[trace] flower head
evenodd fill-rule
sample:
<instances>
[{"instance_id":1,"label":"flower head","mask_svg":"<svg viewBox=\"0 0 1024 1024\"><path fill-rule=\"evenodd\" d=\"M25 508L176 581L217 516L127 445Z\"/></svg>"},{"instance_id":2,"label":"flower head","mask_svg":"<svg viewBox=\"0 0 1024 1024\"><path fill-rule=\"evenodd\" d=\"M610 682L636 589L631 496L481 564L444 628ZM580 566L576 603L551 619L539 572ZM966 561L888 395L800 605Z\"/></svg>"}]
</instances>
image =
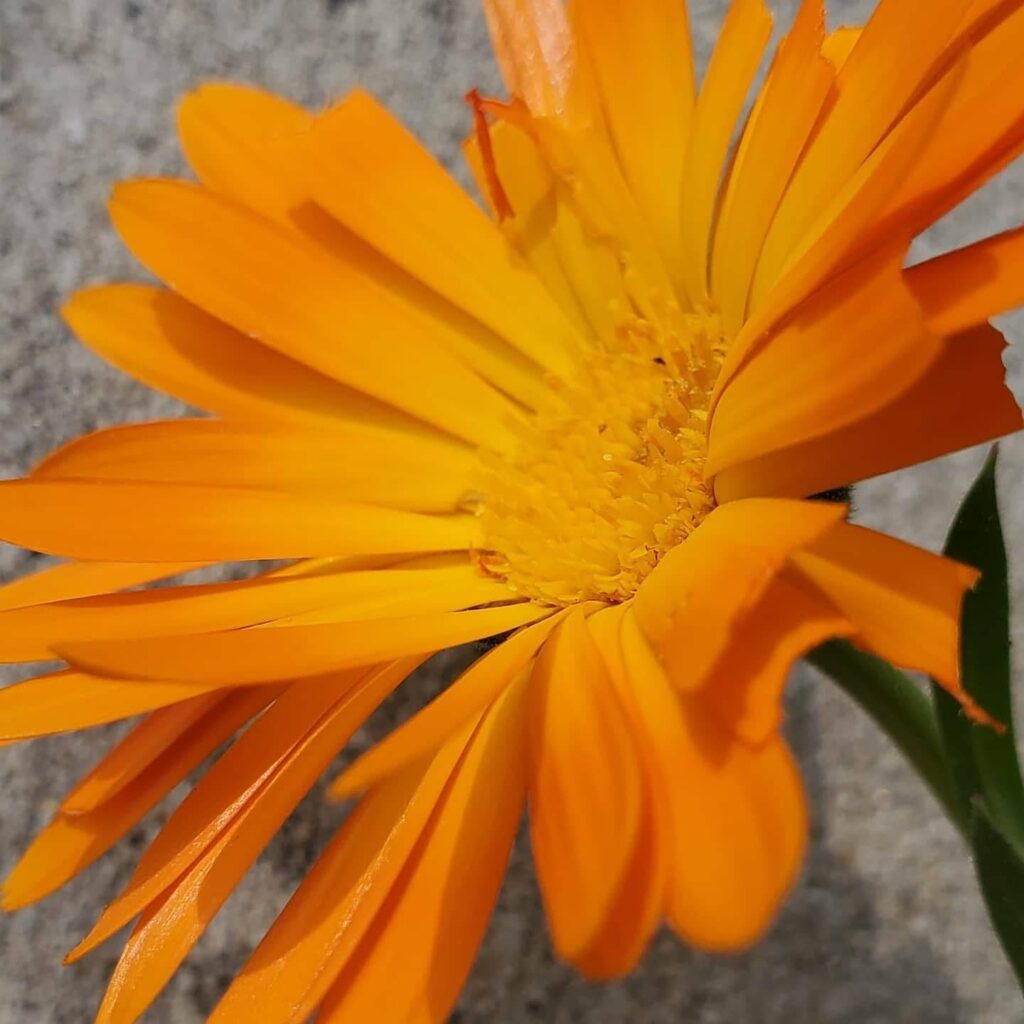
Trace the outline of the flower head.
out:
<instances>
[{"instance_id":1,"label":"flower head","mask_svg":"<svg viewBox=\"0 0 1024 1024\"><path fill-rule=\"evenodd\" d=\"M836 635L903 666L928 672L965 701L957 675L958 610L974 570L847 522L847 506L812 496L1019 429L1021 413L1003 384L1002 338L986 319L1024 300L1021 228L908 268L909 243L1024 148L1024 8L1007 0L882 0L867 25L826 33L820 0L804 1L744 119L745 102L769 42L773 22L761 0L734 1L698 91L683 1L484 0L509 98L470 96L475 130L465 149L489 216L372 97L358 90L317 116L252 88L208 84L182 102L179 131L199 184L152 179L118 186L109 209L125 244L166 286L110 285L75 294L64 313L81 340L120 367L214 415L105 429L60 448L23 479L0 484L0 537L67 560L0 589L0 658L29 662L62 657L67 667L0 692L0 739L13 740L147 715L71 792L5 884L8 910L39 900L93 862L223 741L235 740L170 817L123 890L71 955L79 957L137 917L98 1019L126 1023L143 1013L277 828L368 715L432 652L482 638L503 637L440 696L340 775L333 792L361 799L210 1019L298 1021L443 1021L471 967L524 806L555 950L593 978L628 972L661 922L705 950L739 950L764 934L800 869L808 822L798 771L779 731L783 682L796 657ZM204 565L268 559L288 563L236 582L200 584L187 574Z\"/></svg>"}]
</instances>

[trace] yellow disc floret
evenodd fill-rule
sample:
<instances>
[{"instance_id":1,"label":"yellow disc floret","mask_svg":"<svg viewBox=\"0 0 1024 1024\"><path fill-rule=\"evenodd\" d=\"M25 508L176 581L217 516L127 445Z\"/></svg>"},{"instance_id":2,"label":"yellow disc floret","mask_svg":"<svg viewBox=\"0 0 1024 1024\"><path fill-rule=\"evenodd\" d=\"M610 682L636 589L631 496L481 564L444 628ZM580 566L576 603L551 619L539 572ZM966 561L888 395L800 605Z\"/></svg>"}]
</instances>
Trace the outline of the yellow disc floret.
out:
<instances>
[{"instance_id":1,"label":"yellow disc floret","mask_svg":"<svg viewBox=\"0 0 1024 1024\"><path fill-rule=\"evenodd\" d=\"M486 548L476 554L481 570L504 579L516 593L560 606L593 599L617 603L630 598L667 551L683 541L715 505L711 490L704 478L708 400L722 361L724 345L717 316L701 313L679 316L671 330L634 317L621 325L614 339L594 346L574 380L556 385L558 400L529 418L513 456L489 458L480 508Z\"/></svg>"}]
</instances>

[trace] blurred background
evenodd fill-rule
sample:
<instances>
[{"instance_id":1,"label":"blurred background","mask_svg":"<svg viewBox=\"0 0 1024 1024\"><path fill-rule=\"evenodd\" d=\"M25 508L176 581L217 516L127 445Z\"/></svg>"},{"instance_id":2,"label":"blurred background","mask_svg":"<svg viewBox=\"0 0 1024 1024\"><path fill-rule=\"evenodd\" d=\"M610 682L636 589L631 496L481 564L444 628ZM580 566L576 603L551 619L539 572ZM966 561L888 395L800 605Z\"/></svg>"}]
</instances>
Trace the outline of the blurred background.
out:
<instances>
[{"instance_id":1,"label":"blurred background","mask_svg":"<svg viewBox=\"0 0 1024 1024\"><path fill-rule=\"evenodd\" d=\"M76 345L56 315L62 297L83 283L142 277L108 226L104 206L110 183L122 177L177 174L184 169L173 131L175 102L203 78L231 78L255 83L316 108L360 82L372 89L453 169L470 119L461 97L469 88L498 89L476 0L0 0L0 477L19 475L60 441L107 424L180 414L183 407L124 378ZM487 940L453 1021L468 1024L525 1022L807 1024L1008 1024L1024 1020L1019 994L988 925L965 850L924 788L861 712L825 681L801 668L790 688L788 730L806 775L814 812L812 848L802 879L769 938L749 954L725 959L698 955L664 934L629 980L592 986L552 958L525 841L521 836ZM138 853L166 816L166 807L78 881L37 907L0 920L0 1024L90 1021L121 945L113 940L76 967L61 968L61 959L127 877ZM146 1019L165 1024L200 1023L344 815L317 791L309 796L233 897ZM0 872L6 873L72 782L110 743L111 731L97 731L0 750ZM937 549L983 454L976 450L857 488L857 520ZM928 255L1020 223L1024 204L1024 171L1017 166L917 243L916 255ZM1000 487L1017 600L1016 630L1024 629L1024 444L1019 437L1003 444ZM406 686L354 744L360 750L434 692L454 669L455 654ZM704 60L726 5L724 0L690 0L697 49ZM863 22L873 2L830 0L831 26ZM39 561L0 545L0 582L34 569ZM1024 359L1009 352L1010 384L1021 398ZM1002 321L1010 339L1024 342L1024 316ZM795 4L772 2L784 27Z\"/></svg>"}]
</instances>

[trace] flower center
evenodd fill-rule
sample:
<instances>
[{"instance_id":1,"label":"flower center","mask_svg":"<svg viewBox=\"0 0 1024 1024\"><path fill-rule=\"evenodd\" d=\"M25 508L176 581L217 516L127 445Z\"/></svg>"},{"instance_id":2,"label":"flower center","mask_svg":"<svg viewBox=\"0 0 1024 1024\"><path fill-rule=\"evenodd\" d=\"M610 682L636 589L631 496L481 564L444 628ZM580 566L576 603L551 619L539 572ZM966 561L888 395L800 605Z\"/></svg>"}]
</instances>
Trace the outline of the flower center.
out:
<instances>
[{"instance_id":1,"label":"flower center","mask_svg":"<svg viewBox=\"0 0 1024 1024\"><path fill-rule=\"evenodd\" d=\"M594 347L574 380L558 385L552 405L534 414L522 431L520 445L511 457L490 457L482 487L481 517L486 547L476 557L482 571L504 579L519 594L551 604L566 605L593 599L616 603L630 598L668 550L683 541L715 506L711 490L704 480L707 415L710 395L721 365L725 346L718 317L712 313L682 314L670 330L636 318L621 324L613 342Z\"/></svg>"}]
</instances>

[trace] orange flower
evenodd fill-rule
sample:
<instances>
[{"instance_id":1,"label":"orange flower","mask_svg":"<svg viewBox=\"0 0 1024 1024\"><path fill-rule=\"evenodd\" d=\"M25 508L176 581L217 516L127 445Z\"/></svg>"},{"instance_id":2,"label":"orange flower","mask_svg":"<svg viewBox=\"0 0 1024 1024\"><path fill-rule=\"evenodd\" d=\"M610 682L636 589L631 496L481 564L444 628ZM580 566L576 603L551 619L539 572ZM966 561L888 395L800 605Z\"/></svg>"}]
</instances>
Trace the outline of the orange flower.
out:
<instances>
[{"instance_id":1,"label":"orange flower","mask_svg":"<svg viewBox=\"0 0 1024 1024\"><path fill-rule=\"evenodd\" d=\"M958 607L974 571L847 522L844 504L805 498L1019 429L1021 414L1003 384L1002 339L986 318L1024 301L1024 232L1019 229L906 270L908 244L1024 148L1024 8L995 0L882 0L867 26L825 34L820 0L806 0L774 59L734 150L729 149L772 27L762 0L735 1L697 93L683 0L575 0L570 22L560 0L486 0L509 103L472 96L477 132L466 154L495 216L490 220L398 123L361 91L316 117L251 88L206 85L181 104L181 141L201 184L142 180L117 187L110 210L125 244L168 286L112 285L77 293L64 312L83 342L128 372L216 415L102 430L58 450L24 479L0 484L0 537L69 560L0 589L0 655L12 662L64 658L69 667L0 692L0 739L17 740L149 713L72 791L5 884L8 910L42 899L101 855L222 742L243 731L173 814L73 959L137 918L98 1020L132 1022L157 994L277 828L367 716L433 651L509 633L430 705L353 764L334 784L335 795L366 794L216 1009L211 1021L350 1021L442 1021L455 1001L488 918L524 805L556 951L596 979L628 972L660 921L705 950L738 950L762 936L798 873L806 839L806 809L796 767L779 733L781 689L794 658L838 634L900 665L929 672L957 694ZM265 559L291 563L244 581L132 589L206 564Z\"/></svg>"}]
</instances>

